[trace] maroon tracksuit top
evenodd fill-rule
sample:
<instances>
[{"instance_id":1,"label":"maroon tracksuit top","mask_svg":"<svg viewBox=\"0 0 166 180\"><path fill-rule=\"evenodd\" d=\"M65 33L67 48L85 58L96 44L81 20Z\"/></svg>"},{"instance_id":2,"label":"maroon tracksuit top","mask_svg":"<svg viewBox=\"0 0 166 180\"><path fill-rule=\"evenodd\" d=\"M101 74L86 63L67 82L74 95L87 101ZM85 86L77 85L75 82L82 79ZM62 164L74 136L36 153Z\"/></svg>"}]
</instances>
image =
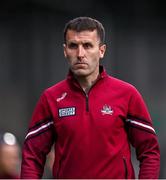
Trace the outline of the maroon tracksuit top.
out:
<instances>
[{"instance_id":1,"label":"maroon tracksuit top","mask_svg":"<svg viewBox=\"0 0 166 180\"><path fill-rule=\"evenodd\" d=\"M151 119L146 106L139 92L131 85L125 82L110 76L102 69L99 79L91 88L87 94L83 91L71 72L66 79L49 88L44 91L39 100L34 111L27 135L24 142L22 159L21 178L37 179L42 177L46 156L50 150L54 142L55 144L55 160L53 168L53 174L54 178L65 178L78 179L83 178L87 179L92 178L107 178L114 179L135 178L134 172L131 160L130 143L136 150L136 154L140 164L139 178L144 179L156 179L159 175L160 154L158 142L155 131L153 127Z\"/></svg>"}]
</instances>

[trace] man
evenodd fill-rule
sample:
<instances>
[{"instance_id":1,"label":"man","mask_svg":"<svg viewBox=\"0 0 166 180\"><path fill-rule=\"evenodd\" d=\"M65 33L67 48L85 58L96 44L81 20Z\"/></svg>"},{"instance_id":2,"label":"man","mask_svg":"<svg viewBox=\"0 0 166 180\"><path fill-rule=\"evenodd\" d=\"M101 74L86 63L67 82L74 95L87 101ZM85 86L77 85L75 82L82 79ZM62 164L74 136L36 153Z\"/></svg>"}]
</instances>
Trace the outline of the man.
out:
<instances>
[{"instance_id":1,"label":"man","mask_svg":"<svg viewBox=\"0 0 166 180\"><path fill-rule=\"evenodd\" d=\"M140 162L139 178L149 179L156 179L159 175L160 156L159 147L155 131L152 125L151 119L144 102L138 91L131 85L108 75L104 69L100 64L100 60L104 57L106 46L104 42L105 31L101 23L94 19L87 17L78 17L68 22L65 27L64 32L64 54L69 64L70 70L67 79L60 82L44 91L40 98L34 112L25 141L23 151L21 178L41 178L45 162L46 156L50 150L53 143L55 142L55 152L56 156L53 168L53 174L54 178L111 178L109 179L117 178L121 179L128 178L135 178L133 167L131 162L130 143L136 148L137 157Z\"/></svg>"},{"instance_id":2,"label":"man","mask_svg":"<svg viewBox=\"0 0 166 180\"><path fill-rule=\"evenodd\" d=\"M0 179L15 179L19 178L18 173L18 171L20 163L20 158L19 156L20 152L20 148L16 140L16 138L12 133L6 132L0 134Z\"/></svg>"}]
</instances>

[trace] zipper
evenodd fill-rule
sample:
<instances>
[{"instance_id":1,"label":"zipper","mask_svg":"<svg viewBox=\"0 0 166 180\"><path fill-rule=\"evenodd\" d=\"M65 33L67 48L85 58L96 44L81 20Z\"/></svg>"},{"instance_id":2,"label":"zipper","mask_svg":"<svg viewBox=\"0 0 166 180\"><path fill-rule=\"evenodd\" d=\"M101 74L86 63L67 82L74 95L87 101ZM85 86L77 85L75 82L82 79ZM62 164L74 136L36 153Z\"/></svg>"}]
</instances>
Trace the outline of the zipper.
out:
<instances>
[{"instance_id":1,"label":"zipper","mask_svg":"<svg viewBox=\"0 0 166 180\"><path fill-rule=\"evenodd\" d=\"M59 165L57 169L56 178L59 179L60 169L61 169L62 159L59 160Z\"/></svg>"},{"instance_id":2,"label":"zipper","mask_svg":"<svg viewBox=\"0 0 166 180\"><path fill-rule=\"evenodd\" d=\"M76 86L83 91L84 94L86 99L86 112L89 112L89 93L91 90L96 84L96 83L102 79L102 77L100 78L92 85L88 91L89 92L85 92L78 82L77 80L76 82Z\"/></svg>"},{"instance_id":3,"label":"zipper","mask_svg":"<svg viewBox=\"0 0 166 180\"><path fill-rule=\"evenodd\" d=\"M128 175L127 164L126 159L127 158L123 157L124 168L125 172L125 179L128 179Z\"/></svg>"},{"instance_id":4,"label":"zipper","mask_svg":"<svg viewBox=\"0 0 166 180\"><path fill-rule=\"evenodd\" d=\"M58 167L57 169L56 176L57 180L59 177L59 173L60 167ZM59 165L60 166L60 162Z\"/></svg>"},{"instance_id":5,"label":"zipper","mask_svg":"<svg viewBox=\"0 0 166 180\"><path fill-rule=\"evenodd\" d=\"M89 98L87 93L85 93L86 99L86 111L89 112Z\"/></svg>"}]
</instances>

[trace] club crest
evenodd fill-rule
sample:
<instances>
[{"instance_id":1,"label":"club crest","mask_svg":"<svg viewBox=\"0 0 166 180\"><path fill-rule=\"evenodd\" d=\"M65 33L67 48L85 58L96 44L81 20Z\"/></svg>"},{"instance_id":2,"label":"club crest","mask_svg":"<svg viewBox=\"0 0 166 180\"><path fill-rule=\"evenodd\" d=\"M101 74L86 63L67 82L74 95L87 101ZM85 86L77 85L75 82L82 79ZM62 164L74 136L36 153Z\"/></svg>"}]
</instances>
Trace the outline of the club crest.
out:
<instances>
[{"instance_id":1,"label":"club crest","mask_svg":"<svg viewBox=\"0 0 166 180\"><path fill-rule=\"evenodd\" d=\"M114 111L113 110L109 105L104 105L102 110L101 111L102 115L112 115Z\"/></svg>"}]
</instances>

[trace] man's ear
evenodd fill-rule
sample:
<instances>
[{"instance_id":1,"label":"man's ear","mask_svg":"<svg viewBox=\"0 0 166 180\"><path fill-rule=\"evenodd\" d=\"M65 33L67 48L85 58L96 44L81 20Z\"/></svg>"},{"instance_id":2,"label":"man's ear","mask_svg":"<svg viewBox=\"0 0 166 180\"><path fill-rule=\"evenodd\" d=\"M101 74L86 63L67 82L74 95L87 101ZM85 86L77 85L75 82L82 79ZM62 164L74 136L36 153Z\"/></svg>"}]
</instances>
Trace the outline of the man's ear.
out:
<instances>
[{"instance_id":1,"label":"man's ear","mask_svg":"<svg viewBox=\"0 0 166 180\"><path fill-rule=\"evenodd\" d=\"M106 44L104 44L99 47L100 49L100 58L103 58L106 50Z\"/></svg>"},{"instance_id":2,"label":"man's ear","mask_svg":"<svg viewBox=\"0 0 166 180\"><path fill-rule=\"evenodd\" d=\"M66 50L66 44L64 42L63 47L64 55L65 59L67 57Z\"/></svg>"}]
</instances>

